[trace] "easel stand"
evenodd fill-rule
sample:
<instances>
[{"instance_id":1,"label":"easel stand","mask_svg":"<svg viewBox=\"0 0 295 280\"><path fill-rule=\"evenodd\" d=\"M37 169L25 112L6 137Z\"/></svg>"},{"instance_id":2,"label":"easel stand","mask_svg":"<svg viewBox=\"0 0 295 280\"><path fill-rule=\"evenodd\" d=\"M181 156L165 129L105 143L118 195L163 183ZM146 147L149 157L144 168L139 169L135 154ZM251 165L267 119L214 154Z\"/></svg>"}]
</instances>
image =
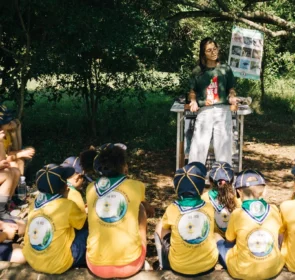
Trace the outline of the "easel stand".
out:
<instances>
[{"instance_id":1,"label":"easel stand","mask_svg":"<svg viewBox=\"0 0 295 280\"><path fill-rule=\"evenodd\" d=\"M233 128L233 132L232 165L236 173L242 170L243 145L244 131L244 116L252 113L251 108L247 105L240 105L237 111L232 111ZM189 132L188 134L189 124L190 120L184 117L184 104L175 101L173 105L170 110L177 113L177 128L176 151L176 170L184 166L185 159L188 158L188 152L190 140L188 138ZM208 170L210 169L215 160L214 152L212 147L210 147L209 150L206 163L206 166Z\"/></svg>"}]
</instances>

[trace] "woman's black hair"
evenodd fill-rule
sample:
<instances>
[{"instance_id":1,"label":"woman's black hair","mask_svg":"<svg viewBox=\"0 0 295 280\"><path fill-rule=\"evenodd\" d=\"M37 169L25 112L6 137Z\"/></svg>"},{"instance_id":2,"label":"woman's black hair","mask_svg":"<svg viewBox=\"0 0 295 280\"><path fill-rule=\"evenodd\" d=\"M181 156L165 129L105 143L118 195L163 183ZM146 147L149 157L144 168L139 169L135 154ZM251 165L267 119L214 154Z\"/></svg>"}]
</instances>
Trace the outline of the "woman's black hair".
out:
<instances>
[{"instance_id":1,"label":"woman's black hair","mask_svg":"<svg viewBox=\"0 0 295 280\"><path fill-rule=\"evenodd\" d=\"M202 40L201 40L200 44L199 57L199 65L202 71L206 68L206 62L205 49L207 44L215 43L214 44L217 49L218 47L218 45L216 41L210 37L207 37ZM217 57L217 62L219 62L219 60Z\"/></svg>"}]
</instances>

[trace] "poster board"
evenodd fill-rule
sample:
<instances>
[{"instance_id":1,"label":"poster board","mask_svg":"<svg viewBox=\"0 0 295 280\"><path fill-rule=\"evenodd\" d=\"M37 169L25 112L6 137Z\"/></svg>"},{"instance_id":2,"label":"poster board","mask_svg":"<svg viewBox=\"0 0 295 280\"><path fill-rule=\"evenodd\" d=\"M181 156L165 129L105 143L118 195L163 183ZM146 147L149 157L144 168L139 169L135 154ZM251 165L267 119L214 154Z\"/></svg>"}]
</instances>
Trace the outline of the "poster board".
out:
<instances>
[{"instance_id":1,"label":"poster board","mask_svg":"<svg viewBox=\"0 0 295 280\"><path fill-rule=\"evenodd\" d=\"M262 32L255 30L241 28L237 26L233 26L232 35L230 47L229 58L228 63L231 67L235 77L246 78L248 79L259 80L260 78L261 67L263 51L264 36Z\"/></svg>"}]
</instances>

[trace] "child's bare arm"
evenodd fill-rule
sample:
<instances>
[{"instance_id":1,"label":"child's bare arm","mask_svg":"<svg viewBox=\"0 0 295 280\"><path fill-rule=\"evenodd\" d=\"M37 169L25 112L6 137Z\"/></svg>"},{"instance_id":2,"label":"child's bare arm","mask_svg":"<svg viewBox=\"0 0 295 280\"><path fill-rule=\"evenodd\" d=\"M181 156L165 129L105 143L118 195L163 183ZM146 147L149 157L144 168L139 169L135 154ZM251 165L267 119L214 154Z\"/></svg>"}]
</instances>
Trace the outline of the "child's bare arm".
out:
<instances>
[{"instance_id":1,"label":"child's bare arm","mask_svg":"<svg viewBox=\"0 0 295 280\"><path fill-rule=\"evenodd\" d=\"M35 149L30 147L22 150L17 151L13 151L9 152L8 157L7 155L7 160L11 162L21 158L27 159L31 159L34 155L35 153Z\"/></svg>"},{"instance_id":2,"label":"child's bare arm","mask_svg":"<svg viewBox=\"0 0 295 280\"><path fill-rule=\"evenodd\" d=\"M154 217L155 215L155 208L152 206L146 201L142 201L142 203L146 211L148 219L149 218Z\"/></svg>"},{"instance_id":3,"label":"child's bare arm","mask_svg":"<svg viewBox=\"0 0 295 280\"><path fill-rule=\"evenodd\" d=\"M2 160L6 159L6 155L4 145L4 141L3 143L5 136L5 132L2 130L0 130L0 160Z\"/></svg>"}]
</instances>

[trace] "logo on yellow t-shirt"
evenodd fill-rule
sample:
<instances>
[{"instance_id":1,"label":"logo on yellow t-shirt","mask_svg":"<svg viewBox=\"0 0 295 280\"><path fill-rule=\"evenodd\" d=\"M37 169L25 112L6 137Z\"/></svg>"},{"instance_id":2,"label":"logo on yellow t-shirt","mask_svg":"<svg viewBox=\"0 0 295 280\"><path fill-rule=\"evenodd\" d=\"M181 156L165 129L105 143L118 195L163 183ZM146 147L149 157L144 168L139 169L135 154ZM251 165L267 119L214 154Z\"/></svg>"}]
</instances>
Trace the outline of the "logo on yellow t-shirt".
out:
<instances>
[{"instance_id":1,"label":"logo on yellow t-shirt","mask_svg":"<svg viewBox=\"0 0 295 280\"><path fill-rule=\"evenodd\" d=\"M182 215L178 223L178 231L182 239L186 242L190 244L199 244L204 241L207 237L209 233L210 229L210 223L208 217L203 213L198 211L195 211Z\"/></svg>"},{"instance_id":2,"label":"logo on yellow t-shirt","mask_svg":"<svg viewBox=\"0 0 295 280\"><path fill-rule=\"evenodd\" d=\"M99 197L96 202L95 208L97 216L103 221L107 223L113 223L118 221L122 219L125 215L127 211L127 201L124 195L117 191L113 191L108 194L102 197Z\"/></svg>"},{"instance_id":3,"label":"logo on yellow t-shirt","mask_svg":"<svg viewBox=\"0 0 295 280\"><path fill-rule=\"evenodd\" d=\"M42 216L38 216L32 220L29 226L28 233L29 238L32 248L38 251L41 251L46 249L51 243L53 236L53 227L50 221L44 217Z\"/></svg>"},{"instance_id":4,"label":"logo on yellow t-shirt","mask_svg":"<svg viewBox=\"0 0 295 280\"><path fill-rule=\"evenodd\" d=\"M103 192L109 189L111 185L110 182L110 180L106 177L101 177L99 181L97 182L97 186L99 190Z\"/></svg>"},{"instance_id":5,"label":"logo on yellow t-shirt","mask_svg":"<svg viewBox=\"0 0 295 280\"><path fill-rule=\"evenodd\" d=\"M274 242L273 237L268 231L261 229L259 230L255 230L250 233L247 237L247 244L249 249L251 253L257 257L264 257L268 255L272 252L274 246Z\"/></svg>"},{"instance_id":6,"label":"logo on yellow t-shirt","mask_svg":"<svg viewBox=\"0 0 295 280\"><path fill-rule=\"evenodd\" d=\"M262 202L258 201L255 201L250 204L250 211L252 215L256 216L260 216L264 214L266 210L266 209Z\"/></svg>"}]
</instances>

